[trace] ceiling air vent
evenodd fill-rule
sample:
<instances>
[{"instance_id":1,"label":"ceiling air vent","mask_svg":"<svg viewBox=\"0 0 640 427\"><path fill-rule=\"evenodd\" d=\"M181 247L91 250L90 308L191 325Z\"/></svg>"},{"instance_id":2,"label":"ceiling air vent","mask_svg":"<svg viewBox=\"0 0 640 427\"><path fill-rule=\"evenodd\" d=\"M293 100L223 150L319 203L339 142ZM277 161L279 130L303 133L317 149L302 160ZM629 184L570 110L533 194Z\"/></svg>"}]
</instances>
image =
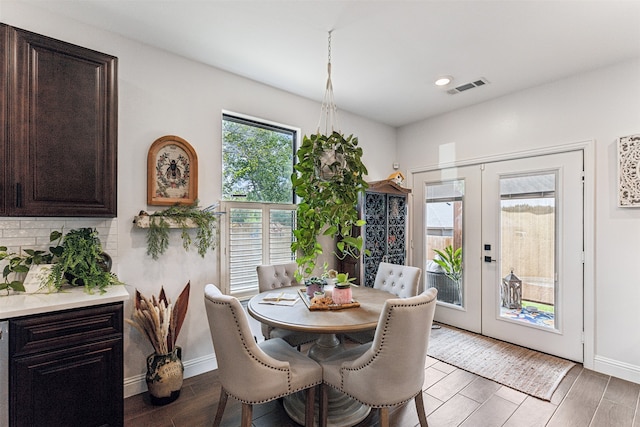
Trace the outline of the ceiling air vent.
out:
<instances>
[{"instance_id":1,"label":"ceiling air vent","mask_svg":"<svg viewBox=\"0 0 640 427\"><path fill-rule=\"evenodd\" d=\"M452 95L478 87L490 83L485 78L481 78L477 80L469 83L463 84L452 89L447 90L447 94L448 93Z\"/></svg>"}]
</instances>

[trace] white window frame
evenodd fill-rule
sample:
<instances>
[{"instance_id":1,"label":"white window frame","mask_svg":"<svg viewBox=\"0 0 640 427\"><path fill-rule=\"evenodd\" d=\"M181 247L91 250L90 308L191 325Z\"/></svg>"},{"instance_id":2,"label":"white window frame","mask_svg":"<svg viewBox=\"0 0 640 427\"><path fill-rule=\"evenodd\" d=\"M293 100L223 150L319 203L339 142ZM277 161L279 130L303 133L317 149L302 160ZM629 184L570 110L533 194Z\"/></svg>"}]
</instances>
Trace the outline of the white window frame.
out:
<instances>
[{"instance_id":1,"label":"white window frame","mask_svg":"<svg viewBox=\"0 0 640 427\"><path fill-rule=\"evenodd\" d=\"M227 214L221 216L220 225L220 246L219 250L220 258L220 288L223 293L228 295L232 295L241 300L248 299L258 293L257 280L255 286L241 291L232 291L230 282L231 270L230 263L231 259L230 246L231 245L229 228L231 224L231 218L230 213L232 208L258 209L262 209L262 234L263 238L262 245L262 264L270 264L270 214L271 210L297 210L297 204L266 203L231 201L220 201L220 209ZM295 155L300 145L301 129L275 122L227 110L223 110L221 116L221 123L225 115L232 116L267 125L291 130L295 132L294 149L294 163L296 158ZM294 202L298 201L298 196L294 194ZM221 149L223 144L221 140Z\"/></svg>"}]
</instances>

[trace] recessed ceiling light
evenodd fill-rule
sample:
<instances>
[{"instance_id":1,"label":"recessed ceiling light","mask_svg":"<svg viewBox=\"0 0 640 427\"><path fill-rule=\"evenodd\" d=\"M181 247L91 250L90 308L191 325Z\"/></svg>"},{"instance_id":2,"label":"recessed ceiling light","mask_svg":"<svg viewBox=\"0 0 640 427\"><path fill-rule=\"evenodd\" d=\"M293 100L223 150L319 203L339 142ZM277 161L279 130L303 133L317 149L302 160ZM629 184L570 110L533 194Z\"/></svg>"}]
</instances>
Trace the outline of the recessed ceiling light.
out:
<instances>
[{"instance_id":1,"label":"recessed ceiling light","mask_svg":"<svg viewBox=\"0 0 640 427\"><path fill-rule=\"evenodd\" d=\"M449 76L441 76L436 79L435 84L437 86L445 86L449 84L453 81L453 77Z\"/></svg>"}]
</instances>

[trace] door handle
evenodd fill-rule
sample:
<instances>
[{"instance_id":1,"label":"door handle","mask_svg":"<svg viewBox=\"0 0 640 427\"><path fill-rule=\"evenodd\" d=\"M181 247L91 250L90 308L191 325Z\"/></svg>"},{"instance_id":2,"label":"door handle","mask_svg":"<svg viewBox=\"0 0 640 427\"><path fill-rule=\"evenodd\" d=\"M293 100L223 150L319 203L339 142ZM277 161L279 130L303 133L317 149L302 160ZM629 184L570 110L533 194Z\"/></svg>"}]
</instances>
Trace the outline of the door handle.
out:
<instances>
[{"instance_id":1,"label":"door handle","mask_svg":"<svg viewBox=\"0 0 640 427\"><path fill-rule=\"evenodd\" d=\"M21 183L16 183L16 196L15 203L17 208L22 208L22 195L23 197L22 187Z\"/></svg>"},{"instance_id":2,"label":"door handle","mask_svg":"<svg viewBox=\"0 0 640 427\"><path fill-rule=\"evenodd\" d=\"M484 262L488 263L495 262L497 261L494 258L493 260L491 256L484 256Z\"/></svg>"}]
</instances>

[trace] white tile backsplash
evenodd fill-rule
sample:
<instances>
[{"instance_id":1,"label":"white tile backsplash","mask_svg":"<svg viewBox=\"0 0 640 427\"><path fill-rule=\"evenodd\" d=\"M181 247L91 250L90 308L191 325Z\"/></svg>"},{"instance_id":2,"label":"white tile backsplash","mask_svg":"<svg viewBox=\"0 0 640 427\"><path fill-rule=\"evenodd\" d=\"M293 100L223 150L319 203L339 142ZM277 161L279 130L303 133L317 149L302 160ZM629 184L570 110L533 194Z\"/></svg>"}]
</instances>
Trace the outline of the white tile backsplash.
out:
<instances>
[{"instance_id":1,"label":"white tile backsplash","mask_svg":"<svg viewBox=\"0 0 640 427\"><path fill-rule=\"evenodd\" d=\"M50 245L49 237L52 231L62 231L65 235L69 230L86 227L96 228L104 250L114 257L117 251L118 237L117 219L91 218L0 218L0 246L7 246L9 251L16 252L26 249L35 249L46 250Z\"/></svg>"}]
</instances>

